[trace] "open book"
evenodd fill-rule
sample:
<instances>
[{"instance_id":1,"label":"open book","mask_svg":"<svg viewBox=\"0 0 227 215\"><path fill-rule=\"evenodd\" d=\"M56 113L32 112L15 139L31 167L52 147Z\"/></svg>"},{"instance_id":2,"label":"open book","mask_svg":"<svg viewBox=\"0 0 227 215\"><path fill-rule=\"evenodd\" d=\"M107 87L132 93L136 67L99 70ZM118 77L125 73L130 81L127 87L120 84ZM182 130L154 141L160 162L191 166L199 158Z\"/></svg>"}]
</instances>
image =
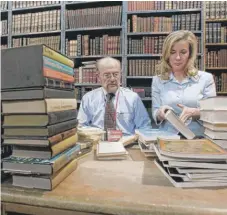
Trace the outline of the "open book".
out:
<instances>
[{"instance_id":1,"label":"open book","mask_svg":"<svg viewBox=\"0 0 227 215\"><path fill-rule=\"evenodd\" d=\"M174 127L176 129L185 137L188 139L193 139L195 136L195 134L186 126L172 110L168 110L165 115L166 120L168 120Z\"/></svg>"}]
</instances>

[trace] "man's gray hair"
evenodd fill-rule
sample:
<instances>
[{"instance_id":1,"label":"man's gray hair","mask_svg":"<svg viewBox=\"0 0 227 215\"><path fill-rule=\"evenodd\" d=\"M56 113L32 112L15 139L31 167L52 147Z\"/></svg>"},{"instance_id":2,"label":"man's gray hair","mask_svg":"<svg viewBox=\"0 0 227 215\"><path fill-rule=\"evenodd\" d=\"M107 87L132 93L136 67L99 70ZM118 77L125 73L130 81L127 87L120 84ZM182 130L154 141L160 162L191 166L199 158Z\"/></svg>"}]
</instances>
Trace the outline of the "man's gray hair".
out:
<instances>
[{"instance_id":1,"label":"man's gray hair","mask_svg":"<svg viewBox=\"0 0 227 215\"><path fill-rule=\"evenodd\" d=\"M112 68L119 67L121 71L121 65L120 61L114 58L110 57L105 57L103 58L98 60L96 64L97 70L98 71L102 71L100 70Z\"/></svg>"}]
</instances>

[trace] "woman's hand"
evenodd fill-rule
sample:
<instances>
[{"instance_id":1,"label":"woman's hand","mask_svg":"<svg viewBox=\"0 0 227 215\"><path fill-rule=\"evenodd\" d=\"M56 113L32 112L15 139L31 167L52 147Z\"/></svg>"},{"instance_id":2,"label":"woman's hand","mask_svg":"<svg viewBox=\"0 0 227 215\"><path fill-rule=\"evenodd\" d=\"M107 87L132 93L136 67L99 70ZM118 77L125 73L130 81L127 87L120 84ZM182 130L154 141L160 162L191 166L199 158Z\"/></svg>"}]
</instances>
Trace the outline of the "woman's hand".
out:
<instances>
[{"instance_id":1,"label":"woman's hand","mask_svg":"<svg viewBox=\"0 0 227 215\"><path fill-rule=\"evenodd\" d=\"M164 105L160 107L157 113L157 118L159 121L163 121L165 119L165 115L166 111L170 109L173 110L173 108L167 105Z\"/></svg>"},{"instance_id":2,"label":"woman's hand","mask_svg":"<svg viewBox=\"0 0 227 215\"><path fill-rule=\"evenodd\" d=\"M187 119L192 118L199 119L200 115L200 110L197 108L190 108L181 104L178 104L176 105L182 109L182 112L179 118L185 123Z\"/></svg>"}]
</instances>

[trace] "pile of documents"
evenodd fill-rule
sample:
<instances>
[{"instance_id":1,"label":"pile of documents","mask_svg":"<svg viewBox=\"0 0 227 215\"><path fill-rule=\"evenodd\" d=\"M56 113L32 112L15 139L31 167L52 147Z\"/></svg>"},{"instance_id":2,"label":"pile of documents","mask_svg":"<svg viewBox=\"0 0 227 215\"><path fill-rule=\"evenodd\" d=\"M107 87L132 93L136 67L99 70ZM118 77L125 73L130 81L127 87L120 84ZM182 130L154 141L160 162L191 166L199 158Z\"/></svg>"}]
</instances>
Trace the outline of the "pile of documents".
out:
<instances>
[{"instance_id":1,"label":"pile of documents","mask_svg":"<svg viewBox=\"0 0 227 215\"><path fill-rule=\"evenodd\" d=\"M155 153L156 153L158 158L155 161L155 163L162 172L169 180L175 187L220 187L227 186L227 152L222 148L208 139L188 140L169 140L160 138L154 146Z\"/></svg>"},{"instance_id":2,"label":"pile of documents","mask_svg":"<svg viewBox=\"0 0 227 215\"><path fill-rule=\"evenodd\" d=\"M212 139L215 143L224 148L227 149L227 97L212 97L214 98L210 98L203 100L200 101L200 118L203 122L203 126L205 127L205 133L206 137Z\"/></svg>"},{"instance_id":3,"label":"pile of documents","mask_svg":"<svg viewBox=\"0 0 227 215\"><path fill-rule=\"evenodd\" d=\"M157 129L138 129L134 131L138 136L138 143L141 151L144 155L146 157L156 157L156 154L154 150L153 145L157 142L157 138L176 139L176 140L180 139L180 136L175 134L173 134L170 132L164 131Z\"/></svg>"}]
</instances>

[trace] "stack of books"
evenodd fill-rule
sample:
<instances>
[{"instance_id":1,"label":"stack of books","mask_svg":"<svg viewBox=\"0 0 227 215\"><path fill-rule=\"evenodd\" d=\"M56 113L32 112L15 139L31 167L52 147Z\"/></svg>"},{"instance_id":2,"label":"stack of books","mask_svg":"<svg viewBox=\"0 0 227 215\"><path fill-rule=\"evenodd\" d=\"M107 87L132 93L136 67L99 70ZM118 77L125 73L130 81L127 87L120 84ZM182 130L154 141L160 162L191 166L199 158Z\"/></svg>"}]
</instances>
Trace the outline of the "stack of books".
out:
<instances>
[{"instance_id":1,"label":"stack of books","mask_svg":"<svg viewBox=\"0 0 227 215\"><path fill-rule=\"evenodd\" d=\"M4 145L3 142L2 136L3 137L1 134L1 182L2 182L7 179L10 178L10 174L4 173L2 170L2 159L11 155L12 154L12 150L10 145ZM2 113L1 114L1 133L2 135L4 130L2 126L4 121L4 117ZM2 111L2 108L1 109Z\"/></svg>"},{"instance_id":2,"label":"stack of books","mask_svg":"<svg viewBox=\"0 0 227 215\"><path fill-rule=\"evenodd\" d=\"M212 139L215 143L224 148L227 149L227 97L215 97L206 99L200 101L200 120L204 121L203 122L203 125L205 129L205 134L208 138Z\"/></svg>"},{"instance_id":3,"label":"stack of books","mask_svg":"<svg viewBox=\"0 0 227 215\"><path fill-rule=\"evenodd\" d=\"M124 147L122 142L113 142L101 141L97 146L96 152L96 156L98 160L120 160L127 159L127 157L128 153Z\"/></svg>"},{"instance_id":4,"label":"stack of books","mask_svg":"<svg viewBox=\"0 0 227 215\"><path fill-rule=\"evenodd\" d=\"M169 180L175 187L181 187L185 188L194 187L220 187L227 186L227 152L222 148L208 139L188 140L176 140L158 139L157 144L153 146L158 158L155 161L155 163L162 172Z\"/></svg>"},{"instance_id":5,"label":"stack of books","mask_svg":"<svg viewBox=\"0 0 227 215\"><path fill-rule=\"evenodd\" d=\"M68 58L44 45L31 46L2 50L2 110L4 117L4 121L3 126L4 130L3 134L4 144L8 145L12 145L12 156L3 159L3 171L13 173L13 185L33 188L52 189L73 171L76 167L76 161L74 160L80 152L80 146L75 144L78 140L77 133L77 102L74 96L74 77L73 69L74 63ZM46 180L46 184L42 183Z\"/></svg>"},{"instance_id":6,"label":"stack of books","mask_svg":"<svg viewBox=\"0 0 227 215\"><path fill-rule=\"evenodd\" d=\"M145 157L156 157L156 154L153 147L156 142L157 142L157 138L175 139L178 140L180 139L180 136L167 131L165 131L157 129L136 129L135 132L138 136L138 144L142 153L143 153Z\"/></svg>"}]
</instances>

